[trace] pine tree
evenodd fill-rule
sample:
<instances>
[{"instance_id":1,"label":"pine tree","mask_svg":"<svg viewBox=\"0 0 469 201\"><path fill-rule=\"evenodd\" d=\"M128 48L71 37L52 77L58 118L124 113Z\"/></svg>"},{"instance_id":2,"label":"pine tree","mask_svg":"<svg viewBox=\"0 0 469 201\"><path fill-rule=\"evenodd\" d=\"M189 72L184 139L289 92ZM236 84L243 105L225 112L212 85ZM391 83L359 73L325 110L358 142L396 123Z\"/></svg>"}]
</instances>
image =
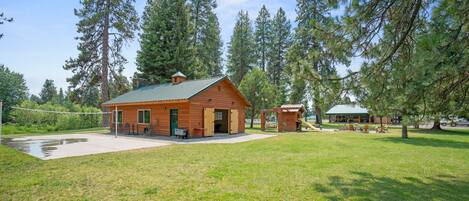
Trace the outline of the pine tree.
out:
<instances>
[{"instance_id":1,"label":"pine tree","mask_svg":"<svg viewBox=\"0 0 469 201\"><path fill-rule=\"evenodd\" d=\"M422 75L425 76L424 69L415 65L416 37L425 30L426 13L430 12L430 4L421 0L398 1L386 0L380 1L368 1L347 5L344 20L345 23L344 30L347 30L348 37L353 39L353 51L365 57L366 59L360 70L360 83L359 87L367 90L365 94L369 100L378 101L385 104L387 108L394 114L402 117L402 138L408 138L407 127L409 123L410 116L414 115L422 101L422 99L425 95L425 89ZM432 47L435 49L442 47Z\"/></svg>"},{"instance_id":2,"label":"pine tree","mask_svg":"<svg viewBox=\"0 0 469 201\"><path fill-rule=\"evenodd\" d=\"M240 11L238 14L237 21L234 28L228 48L228 56L227 71L230 76L231 80L238 86L245 74L249 72L253 67L256 63L255 52L254 50L255 46L251 24L248 14L248 12Z\"/></svg>"},{"instance_id":3,"label":"pine tree","mask_svg":"<svg viewBox=\"0 0 469 201\"><path fill-rule=\"evenodd\" d=\"M124 75L120 74L116 76L115 75L114 79L110 80L111 91L110 93L111 97L116 97L125 93L131 90L131 85L128 79Z\"/></svg>"},{"instance_id":4,"label":"pine tree","mask_svg":"<svg viewBox=\"0 0 469 201\"><path fill-rule=\"evenodd\" d=\"M286 53L291 44L291 35L290 31L291 27L290 21L286 17L285 13L281 7L277 12L272 22L272 40L271 46L269 49L268 56L269 64L267 70L270 79L273 84L277 86L280 85L282 73L286 65Z\"/></svg>"},{"instance_id":5,"label":"pine tree","mask_svg":"<svg viewBox=\"0 0 469 201\"><path fill-rule=\"evenodd\" d=\"M134 7L134 0L86 0L81 2L83 8L75 9L75 14L80 20L77 26L78 32L80 36L76 38L79 42L78 49L80 53L77 58L67 60L64 69L71 70L74 74L72 77L67 79L76 96L83 98L89 89L100 85L101 103L110 99L109 79L123 70L123 66L127 61L120 53L124 43L134 38L134 33L138 28L138 17Z\"/></svg>"},{"instance_id":6,"label":"pine tree","mask_svg":"<svg viewBox=\"0 0 469 201\"><path fill-rule=\"evenodd\" d=\"M42 103L45 103L53 101L57 96L57 88L56 88L53 80L47 79L46 79L43 85L43 87L39 95Z\"/></svg>"},{"instance_id":7,"label":"pine tree","mask_svg":"<svg viewBox=\"0 0 469 201\"><path fill-rule=\"evenodd\" d=\"M217 5L215 0L190 0L190 11L192 27L192 40L195 50L194 49L196 62L194 67L197 71L196 77L210 77L222 75L222 51L221 49L223 45L220 34L220 29L218 19L214 11Z\"/></svg>"},{"instance_id":8,"label":"pine tree","mask_svg":"<svg viewBox=\"0 0 469 201\"><path fill-rule=\"evenodd\" d=\"M59 91L57 98L57 103L63 105L65 102L65 95L62 88L60 88Z\"/></svg>"},{"instance_id":9,"label":"pine tree","mask_svg":"<svg viewBox=\"0 0 469 201\"><path fill-rule=\"evenodd\" d=\"M143 31L141 35L140 42L141 49L137 52L137 68L140 73L138 75L139 79L147 80L150 83L162 83L170 81L171 76L178 71L180 71L190 78L194 77L196 69L192 68L194 61L194 50L191 43L189 17L189 12L184 0L156 0L154 1L148 1L143 18L143 23L142 27Z\"/></svg>"},{"instance_id":10,"label":"pine tree","mask_svg":"<svg viewBox=\"0 0 469 201\"><path fill-rule=\"evenodd\" d=\"M271 83L277 87L277 91L283 95L278 96L278 105L284 104L286 101L286 82L284 72L286 65L286 53L291 44L291 26L290 21L286 17L285 12L281 7L277 12L272 21L271 32L271 42L268 54L268 65L267 70L269 78Z\"/></svg>"},{"instance_id":11,"label":"pine tree","mask_svg":"<svg viewBox=\"0 0 469 201\"><path fill-rule=\"evenodd\" d=\"M241 93L248 99L251 104L249 111L248 109L248 114L251 118L250 128L253 128L254 118L260 111L260 110L264 108L268 108L272 107L275 102L271 100L275 99L276 92L274 87L270 84L267 76L264 72L257 68L255 68L244 77L239 86Z\"/></svg>"},{"instance_id":12,"label":"pine tree","mask_svg":"<svg viewBox=\"0 0 469 201\"><path fill-rule=\"evenodd\" d=\"M322 124L322 112L327 99L337 99L340 95L331 92L341 92L335 89L337 82L331 81L339 78L335 66L339 64L348 64L349 55L345 46L347 45L340 29L340 25L336 18L332 17L331 11L334 7L336 2L330 2L318 0L313 1L309 0L297 0L297 20L298 25L295 31L294 42L290 50L289 60L291 71L298 75L293 78L307 81L307 84L312 91L312 97L316 119L316 123ZM300 85L294 88L302 90L305 85L299 81L295 80L292 82Z\"/></svg>"},{"instance_id":13,"label":"pine tree","mask_svg":"<svg viewBox=\"0 0 469 201\"><path fill-rule=\"evenodd\" d=\"M267 67L268 59L268 52L270 51L271 41L271 23L270 14L265 5L263 5L259 12L259 13L255 21L255 35L256 51L257 63L260 68L265 72Z\"/></svg>"}]
</instances>

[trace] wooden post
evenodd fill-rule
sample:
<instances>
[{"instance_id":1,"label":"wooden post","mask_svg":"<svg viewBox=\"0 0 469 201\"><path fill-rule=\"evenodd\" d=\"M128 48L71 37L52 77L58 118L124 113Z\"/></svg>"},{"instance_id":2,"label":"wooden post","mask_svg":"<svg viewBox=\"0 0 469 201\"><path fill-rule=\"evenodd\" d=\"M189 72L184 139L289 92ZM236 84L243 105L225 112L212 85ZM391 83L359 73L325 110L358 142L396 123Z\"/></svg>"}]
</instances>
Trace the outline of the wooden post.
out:
<instances>
[{"instance_id":1,"label":"wooden post","mask_svg":"<svg viewBox=\"0 0 469 201\"><path fill-rule=\"evenodd\" d=\"M284 122L282 113L281 109L280 109L276 111L277 113L277 132L283 132L283 124Z\"/></svg>"},{"instance_id":2,"label":"wooden post","mask_svg":"<svg viewBox=\"0 0 469 201\"><path fill-rule=\"evenodd\" d=\"M260 117L261 125L261 130L264 131L265 131L265 122L266 124L265 117L265 111L261 111Z\"/></svg>"},{"instance_id":3,"label":"wooden post","mask_svg":"<svg viewBox=\"0 0 469 201\"><path fill-rule=\"evenodd\" d=\"M115 107L115 112L113 116L113 117L115 120L115 136L117 139L117 134L118 130L117 132L118 126L117 127L118 122L118 118L117 115L118 117L117 104Z\"/></svg>"}]
</instances>

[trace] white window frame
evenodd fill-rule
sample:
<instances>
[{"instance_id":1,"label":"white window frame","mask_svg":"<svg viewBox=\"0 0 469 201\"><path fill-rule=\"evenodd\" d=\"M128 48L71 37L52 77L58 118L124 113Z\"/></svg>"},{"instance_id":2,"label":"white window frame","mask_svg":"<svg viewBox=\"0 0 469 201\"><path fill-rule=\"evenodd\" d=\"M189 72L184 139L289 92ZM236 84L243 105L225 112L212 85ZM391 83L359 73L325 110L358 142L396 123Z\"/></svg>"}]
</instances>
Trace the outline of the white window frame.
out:
<instances>
[{"instance_id":1,"label":"white window frame","mask_svg":"<svg viewBox=\"0 0 469 201\"><path fill-rule=\"evenodd\" d=\"M219 111L217 112L215 112L215 116L214 120L223 120L223 112ZM219 115L221 116L218 116ZM221 118L218 118L219 117Z\"/></svg>"},{"instance_id":2,"label":"white window frame","mask_svg":"<svg viewBox=\"0 0 469 201\"><path fill-rule=\"evenodd\" d=\"M147 125L151 123L151 109L138 109L137 112L137 124ZM143 111L144 115L143 113L143 122L145 122L145 111L149 111L150 115L149 115L150 117L148 121L148 123L140 123L139 120L139 112L142 111Z\"/></svg>"},{"instance_id":3,"label":"white window frame","mask_svg":"<svg viewBox=\"0 0 469 201\"><path fill-rule=\"evenodd\" d=\"M116 111L119 112L121 112L122 113L121 117L122 116L121 120L122 120L121 122L117 122L117 124L122 124L124 119L123 117L124 117L123 115L123 110L113 110L112 112L113 116L113 123L115 123L117 118L118 121L118 113L116 116ZM115 116L116 119L114 119Z\"/></svg>"}]
</instances>

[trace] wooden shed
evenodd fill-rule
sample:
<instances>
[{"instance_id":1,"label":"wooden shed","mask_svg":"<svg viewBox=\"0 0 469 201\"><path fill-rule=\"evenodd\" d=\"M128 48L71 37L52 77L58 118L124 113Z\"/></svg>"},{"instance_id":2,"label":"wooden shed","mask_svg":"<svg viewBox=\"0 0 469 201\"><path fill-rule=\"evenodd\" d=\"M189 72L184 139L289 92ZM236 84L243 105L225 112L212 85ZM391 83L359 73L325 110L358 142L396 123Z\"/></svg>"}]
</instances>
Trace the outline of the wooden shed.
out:
<instances>
[{"instance_id":1,"label":"wooden shed","mask_svg":"<svg viewBox=\"0 0 469 201\"><path fill-rule=\"evenodd\" d=\"M301 104L289 104L287 105L283 105L279 107L270 109L265 109L261 111L261 130L265 130L266 119L266 113L272 112L276 113L277 119L277 132L290 132L297 131L301 130L301 120L303 117L303 113L305 110L303 105Z\"/></svg>"},{"instance_id":2,"label":"wooden shed","mask_svg":"<svg viewBox=\"0 0 469 201\"><path fill-rule=\"evenodd\" d=\"M103 106L108 106L113 113L112 118L113 125L111 129L115 126L115 117L117 117L118 132L123 133L146 133L154 135L159 135L170 136L174 134L176 128L187 129L189 136L195 137L212 136L217 133L227 133L231 134L242 133L245 131L245 108L251 106L247 100L238 90L235 86L226 76L208 79L186 81L186 76L179 72L172 76L172 83L147 86L129 92L104 103Z\"/></svg>"}]
</instances>

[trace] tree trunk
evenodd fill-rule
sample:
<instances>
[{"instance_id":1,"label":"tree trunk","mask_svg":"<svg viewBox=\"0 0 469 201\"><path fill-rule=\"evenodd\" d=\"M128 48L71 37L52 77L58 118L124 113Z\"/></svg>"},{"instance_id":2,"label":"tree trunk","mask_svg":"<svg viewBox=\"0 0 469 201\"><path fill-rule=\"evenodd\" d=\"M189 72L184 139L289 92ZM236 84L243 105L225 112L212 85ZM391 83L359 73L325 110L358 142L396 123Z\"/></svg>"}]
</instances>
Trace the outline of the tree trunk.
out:
<instances>
[{"instance_id":1,"label":"tree trunk","mask_svg":"<svg viewBox=\"0 0 469 201\"><path fill-rule=\"evenodd\" d=\"M407 125L404 125L403 123L402 128L402 137L403 139L407 139L408 138L408 134Z\"/></svg>"},{"instance_id":2,"label":"tree trunk","mask_svg":"<svg viewBox=\"0 0 469 201\"><path fill-rule=\"evenodd\" d=\"M440 118L435 118L434 123L433 121L433 125L431 129L434 130L442 130L440 120Z\"/></svg>"},{"instance_id":3,"label":"tree trunk","mask_svg":"<svg viewBox=\"0 0 469 201\"><path fill-rule=\"evenodd\" d=\"M316 124L322 125L320 124L322 124L321 109L319 106L315 106L316 120Z\"/></svg>"},{"instance_id":4,"label":"tree trunk","mask_svg":"<svg viewBox=\"0 0 469 201\"><path fill-rule=\"evenodd\" d=\"M109 99L108 73L109 67L109 19L111 4L111 0L106 0L106 2L104 14L104 20L102 40L102 57L101 64L102 62L101 71L101 98L102 102L108 101ZM104 115L103 122L109 122L109 115ZM104 112L109 112L109 109L106 107L102 108Z\"/></svg>"},{"instance_id":5,"label":"tree trunk","mask_svg":"<svg viewBox=\"0 0 469 201\"><path fill-rule=\"evenodd\" d=\"M253 128L255 113L254 109L253 108L251 111L251 117L250 128Z\"/></svg>"},{"instance_id":6,"label":"tree trunk","mask_svg":"<svg viewBox=\"0 0 469 201\"><path fill-rule=\"evenodd\" d=\"M380 125L382 130L384 130L383 123L383 116L380 116Z\"/></svg>"}]
</instances>

